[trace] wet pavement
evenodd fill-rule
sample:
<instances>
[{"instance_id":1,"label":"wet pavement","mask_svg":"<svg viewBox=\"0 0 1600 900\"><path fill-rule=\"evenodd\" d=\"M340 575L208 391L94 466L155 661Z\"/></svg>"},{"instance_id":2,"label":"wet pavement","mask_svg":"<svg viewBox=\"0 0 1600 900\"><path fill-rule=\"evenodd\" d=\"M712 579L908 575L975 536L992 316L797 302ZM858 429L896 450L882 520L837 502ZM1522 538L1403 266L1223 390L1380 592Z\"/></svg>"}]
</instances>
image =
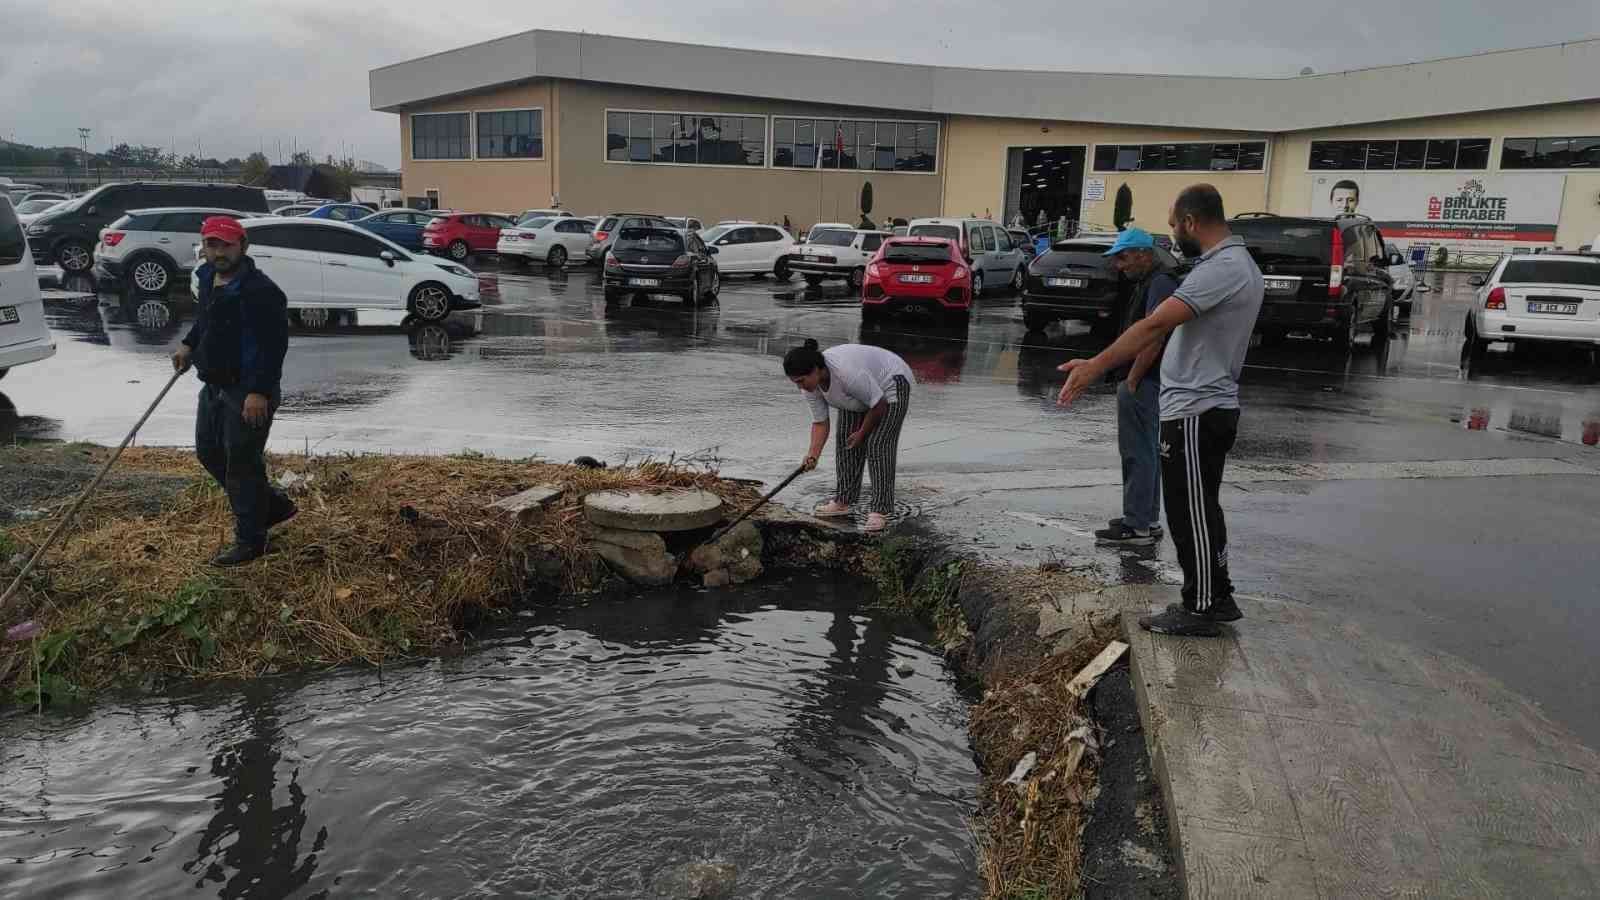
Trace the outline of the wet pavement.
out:
<instances>
[{"instance_id":1,"label":"wet pavement","mask_svg":"<svg viewBox=\"0 0 1600 900\"><path fill-rule=\"evenodd\" d=\"M809 423L801 398L781 374L780 356L807 336L827 344L865 339L905 356L918 376L901 448L901 510L975 550L1020 561L1054 558L1132 580L1170 580L1177 572L1170 548L1117 552L1094 548L1091 531L1120 510L1113 396L1108 386L1067 411L1054 407L1059 362L1102 346L1078 327L1026 336L1014 296L988 296L963 330L911 319L864 331L848 289L729 277L717 306L691 311L668 299L607 309L593 270L504 272L480 261L486 307L433 327L413 328L392 313L344 313L294 328L274 448L283 451L476 452L569 459L582 453L610 461L674 455L720 460L726 474L777 481L800 460ZM1590 352L1495 353L1469 373L1461 370L1462 328L1470 295L1464 274L1433 275L1411 318L1388 340L1345 357L1324 342L1296 339L1252 350L1244 379L1244 418L1226 493L1234 574L1241 591L1299 599L1352 617L1387 637L1461 655L1540 703L1591 743L1600 746L1599 675L1589 664L1600 629L1594 598L1600 563L1589 550L1600 501L1600 370ZM0 433L116 442L168 376L166 356L186 326L188 303L140 302L69 283L46 300L61 352L47 363L19 368L0 384ZM188 381L145 426L143 443L189 444L193 419ZM825 470L801 479L780 499L802 505L826 498L833 478Z\"/></svg>"}]
</instances>

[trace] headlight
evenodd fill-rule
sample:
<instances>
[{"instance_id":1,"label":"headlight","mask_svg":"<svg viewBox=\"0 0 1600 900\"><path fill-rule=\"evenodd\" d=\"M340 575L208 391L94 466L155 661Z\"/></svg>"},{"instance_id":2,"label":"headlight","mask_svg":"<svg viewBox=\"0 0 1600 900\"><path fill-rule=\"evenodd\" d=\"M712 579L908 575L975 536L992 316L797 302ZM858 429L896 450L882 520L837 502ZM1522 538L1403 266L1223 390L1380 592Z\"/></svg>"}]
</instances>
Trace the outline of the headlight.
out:
<instances>
[{"instance_id":1,"label":"headlight","mask_svg":"<svg viewBox=\"0 0 1600 900\"><path fill-rule=\"evenodd\" d=\"M460 266L451 264L438 264L439 268L451 274L468 279L476 279L476 275L472 272Z\"/></svg>"}]
</instances>

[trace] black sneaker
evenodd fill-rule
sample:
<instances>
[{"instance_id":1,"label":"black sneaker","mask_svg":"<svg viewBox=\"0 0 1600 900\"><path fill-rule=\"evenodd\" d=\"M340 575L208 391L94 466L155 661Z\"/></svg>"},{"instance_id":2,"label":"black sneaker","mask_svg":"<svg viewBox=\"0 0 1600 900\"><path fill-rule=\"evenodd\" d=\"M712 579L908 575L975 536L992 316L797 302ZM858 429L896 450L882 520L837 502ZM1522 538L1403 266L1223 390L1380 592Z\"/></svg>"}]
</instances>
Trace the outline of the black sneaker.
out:
<instances>
[{"instance_id":1,"label":"black sneaker","mask_svg":"<svg viewBox=\"0 0 1600 900\"><path fill-rule=\"evenodd\" d=\"M1132 546L1151 546L1157 542L1157 536L1153 528L1139 529L1130 528L1122 524L1117 524L1108 528L1097 530L1095 534L1098 543L1111 545Z\"/></svg>"},{"instance_id":2,"label":"black sneaker","mask_svg":"<svg viewBox=\"0 0 1600 900\"><path fill-rule=\"evenodd\" d=\"M1192 613L1180 608L1176 610L1171 609L1156 615L1140 617L1139 623L1142 628L1151 632L1178 636L1193 636L1212 637L1221 635L1221 627L1209 617Z\"/></svg>"},{"instance_id":3,"label":"black sneaker","mask_svg":"<svg viewBox=\"0 0 1600 900\"><path fill-rule=\"evenodd\" d=\"M1242 612L1231 597L1226 599L1214 602L1208 610L1195 614L1203 616L1215 622L1234 622L1243 618ZM1167 606L1167 611L1179 611L1190 612L1180 603L1172 603Z\"/></svg>"},{"instance_id":4,"label":"black sneaker","mask_svg":"<svg viewBox=\"0 0 1600 900\"><path fill-rule=\"evenodd\" d=\"M233 567L243 565L261 557L264 553L264 547L236 543L209 561L212 566L221 567Z\"/></svg>"},{"instance_id":5,"label":"black sneaker","mask_svg":"<svg viewBox=\"0 0 1600 900\"><path fill-rule=\"evenodd\" d=\"M274 512L270 514L266 526L268 529L274 527L293 518L298 513L298 506L291 500L285 500L285 505L279 508Z\"/></svg>"}]
</instances>

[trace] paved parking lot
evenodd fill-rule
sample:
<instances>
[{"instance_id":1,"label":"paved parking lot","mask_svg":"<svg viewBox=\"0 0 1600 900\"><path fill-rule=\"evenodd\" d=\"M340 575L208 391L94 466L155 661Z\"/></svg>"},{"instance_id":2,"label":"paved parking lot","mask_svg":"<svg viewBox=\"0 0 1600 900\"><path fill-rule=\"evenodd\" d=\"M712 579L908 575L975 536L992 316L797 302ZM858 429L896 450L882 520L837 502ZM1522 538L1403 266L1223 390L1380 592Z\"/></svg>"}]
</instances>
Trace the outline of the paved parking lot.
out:
<instances>
[{"instance_id":1,"label":"paved parking lot","mask_svg":"<svg viewBox=\"0 0 1600 900\"><path fill-rule=\"evenodd\" d=\"M912 319L863 332L858 307L842 284L807 292L800 283L727 278L719 305L691 311L670 300L607 309L592 269L505 271L480 260L486 307L438 326L408 328L399 314L362 312L294 328L273 448L282 451L476 452L569 459L582 453L611 461L690 453L720 460L727 475L781 479L803 455L809 418L778 362L784 350L810 336L825 345L862 339L904 355L918 376L901 448L904 513L977 550L1021 561L1055 557L1134 581L1173 578L1171 550L1107 552L1093 547L1091 531L1120 510L1113 397L1108 388L1067 412L1054 407L1059 362L1100 346L1078 326L1026 338L1014 296L988 296L962 331ZM1588 353L1497 353L1469 374L1461 370L1461 329L1469 296L1463 275L1434 276L1436 292L1418 295L1414 317L1390 340L1346 358L1325 344L1299 339L1251 352L1244 381L1245 412L1227 493L1235 573L1243 590L1304 600L1353 616L1382 634L1465 656L1546 706L1592 743L1600 743L1600 719L1592 702L1600 677L1589 664L1600 619L1591 602L1600 567L1589 548L1600 495L1600 370ZM165 358L187 327L188 303L141 302L70 282L46 300L61 352L50 362L16 369L0 386L0 433L115 442L171 373ZM190 443L193 382L186 379L141 433L146 443ZM832 475L821 472L798 481L783 499L800 505L826 497Z\"/></svg>"}]
</instances>

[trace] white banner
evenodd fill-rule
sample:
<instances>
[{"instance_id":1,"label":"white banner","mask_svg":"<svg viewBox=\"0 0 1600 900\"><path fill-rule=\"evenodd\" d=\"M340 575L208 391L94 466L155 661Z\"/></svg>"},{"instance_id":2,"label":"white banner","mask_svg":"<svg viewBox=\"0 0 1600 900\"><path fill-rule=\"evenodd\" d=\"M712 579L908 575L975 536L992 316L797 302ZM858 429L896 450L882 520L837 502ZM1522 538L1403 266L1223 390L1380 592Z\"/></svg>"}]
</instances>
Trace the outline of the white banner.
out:
<instances>
[{"instance_id":1,"label":"white banner","mask_svg":"<svg viewBox=\"0 0 1600 900\"><path fill-rule=\"evenodd\" d=\"M1310 215L1361 214L1372 219L1386 237L1426 241L1549 243L1555 241L1566 177L1559 174L1508 174L1461 171L1435 172L1394 172L1312 173L1310 177Z\"/></svg>"}]
</instances>

